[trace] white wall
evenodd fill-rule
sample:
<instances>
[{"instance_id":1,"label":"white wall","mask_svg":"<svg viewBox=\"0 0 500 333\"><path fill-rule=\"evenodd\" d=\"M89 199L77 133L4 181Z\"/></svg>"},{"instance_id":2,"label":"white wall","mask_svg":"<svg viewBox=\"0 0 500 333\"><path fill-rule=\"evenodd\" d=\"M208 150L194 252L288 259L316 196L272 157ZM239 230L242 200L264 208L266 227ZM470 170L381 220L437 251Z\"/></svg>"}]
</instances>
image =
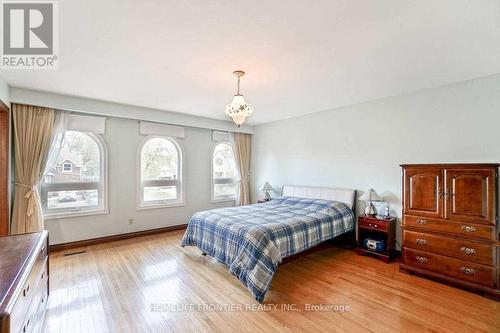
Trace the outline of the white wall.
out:
<instances>
[{"instance_id":1,"label":"white wall","mask_svg":"<svg viewBox=\"0 0 500 333\"><path fill-rule=\"evenodd\" d=\"M227 131L247 133L252 133L253 127L246 125L238 127L231 121L207 118L163 110L142 107L112 102L80 97L46 92L20 88L11 87L10 92L10 98L11 102L41 106L96 115L120 117L157 122L161 122L175 125L214 129L223 131Z\"/></svg>"},{"instance_id":2,"label":"white wall","mask_svg":"<svg viewBox=\"0 0 500 333\"><path fill-rule=\"evenodd\" d=\"M389 202L395 215L401 217L401 163L476 162L500 162L500 74L489 77L406 95L393 97L262 125L254 128L251 171L253 202L262 195L257 189L267 181L278 190L283 184L296 184L353 188L363 191L372 187Z\"/></svg>"},{"instance_id":3,"label":"white wall","mask_svg":"<svg viewBox=\"0 0 500 333\"><path fill-rule=\"evenodd\" d=\"M47 220L45 224L50 233L50 243L54 244L162 227L187 223L192 214L197 211L231 205L234 202L216 203L211 203L210 178L210 169L212 146L212 131L207 129L186 127L186 138L179 141L183 149L185 168L184 176L186 205L182 207L163 208L137 211L136 206L137 163L136 159L139 146L144 138L138 131L138 122L133 120L114 118L108 118L106 125L106 133L103 137L107 145L109 153L109 214L83 217L52 220ZM135 219L134 225L129 225L128 219Z\"/></svg>"},{"instance_id":4,"label":"white wall","mask_svg":"<svg viewBox=\"0 0 500 333\"><path fill-rule=\"evenodd\" d=\"M108 204L109 214L61 219L46 220L45 225L49 231L51 244L55 244L106 236L182 224L186 223L195 211L233 205L233 202L211 203L210 178L210 162L212 147L212 129L250 133L254 130L251 126L236 127L232 122L193 116L172 112L91 99L32 90L12 87L10 91L10 102L37 105L110 117L107 121L107 131L104 137L109 153L109 199ZM138 134L138 121L133 119L144 120L186 126L186 138L180 141L184 151L184 161L186 166L184 178L186 183L185 188L186 206L165 208L136 211L136 186L137 178L136 162L137 150L144 137ZM134 219L134 224L129 226L129 219Z\"/></svg>"}]
</instances>

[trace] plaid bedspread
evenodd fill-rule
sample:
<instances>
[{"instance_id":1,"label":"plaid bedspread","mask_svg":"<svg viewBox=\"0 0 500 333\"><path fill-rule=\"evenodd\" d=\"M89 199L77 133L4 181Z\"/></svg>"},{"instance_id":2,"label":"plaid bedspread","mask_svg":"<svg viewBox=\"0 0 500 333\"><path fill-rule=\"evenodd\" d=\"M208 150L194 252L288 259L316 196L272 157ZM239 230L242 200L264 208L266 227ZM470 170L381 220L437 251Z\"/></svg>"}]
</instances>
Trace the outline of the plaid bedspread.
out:
<instances>
[{"instance_id":1,"label":"plaid bedspread","mask_svg":"<svg viewBox=\"0 0 500 333\"><path fill-rule=\"evenodd\" d=\"M354 214L348 206L342 203L333 201L287 197L274 198L267 203L202 211L193 215L181 242L182 246L196 246L217 260L229 266L229 271L247 286L256 300L262 302L271 284L272 279L282 259L298 253L353 229Z\"/></svg>"}]
</instances>

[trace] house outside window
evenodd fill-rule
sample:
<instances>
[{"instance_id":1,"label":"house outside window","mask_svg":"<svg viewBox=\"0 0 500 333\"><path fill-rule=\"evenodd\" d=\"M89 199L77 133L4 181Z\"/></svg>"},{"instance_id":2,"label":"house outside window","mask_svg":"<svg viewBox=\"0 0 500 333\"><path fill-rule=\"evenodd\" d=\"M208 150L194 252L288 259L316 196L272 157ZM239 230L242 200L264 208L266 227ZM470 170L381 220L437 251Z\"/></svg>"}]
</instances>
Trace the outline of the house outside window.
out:
<instances>
[{"instance_id":1,"label":"house outside window","mask_svg":"<svg viewBox=\"0 0 500 333\"><path fill-rule=\"evenodd\" d=\"M45 176L40 187L40 194L44 216L48 218L63 218L82 215L107 212L106 201L107 196L106 177L106 151L104 143L100 137L91 133L72 131L65 131L65 138L55 165Z\"/></svg>"}]
</instances>

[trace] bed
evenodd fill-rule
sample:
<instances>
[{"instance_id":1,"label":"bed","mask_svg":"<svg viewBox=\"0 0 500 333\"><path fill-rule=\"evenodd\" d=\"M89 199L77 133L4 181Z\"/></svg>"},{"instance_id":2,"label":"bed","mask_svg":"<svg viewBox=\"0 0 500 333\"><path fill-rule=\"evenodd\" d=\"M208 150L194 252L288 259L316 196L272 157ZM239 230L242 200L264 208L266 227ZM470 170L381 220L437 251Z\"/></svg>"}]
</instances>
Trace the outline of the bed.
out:
<instances>
[{"instance_id":1,"label":"bed","mask_svg":"<svg viewBox=\"0 0 500 333\"><path fill-rule=\"evenodd\" d=\"M271 285L272 279L283 259L297 254L340 235L353 231L354 227L354 216L353 209L356 191L346 189L284 185L281 197L275 198L268 202L245 206L224 208L198 212L193 215L181 242L181 246L196 246L204 253L227 265L231 274L235 275L247 287L258 302L262 302Z\"/></svg>"}]
</instances>

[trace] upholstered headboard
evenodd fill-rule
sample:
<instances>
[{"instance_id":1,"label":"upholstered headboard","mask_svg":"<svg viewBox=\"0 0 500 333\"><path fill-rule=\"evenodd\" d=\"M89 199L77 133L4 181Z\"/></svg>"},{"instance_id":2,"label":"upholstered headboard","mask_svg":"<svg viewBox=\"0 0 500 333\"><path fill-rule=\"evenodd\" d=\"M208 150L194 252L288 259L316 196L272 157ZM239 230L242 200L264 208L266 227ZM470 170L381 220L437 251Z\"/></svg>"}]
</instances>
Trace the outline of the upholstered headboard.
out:
<instances>
[{"instance_id":1,"label":"upholstered headboard","mask_svg":"<svg viewBox=\"0 0 500 333\"><path fill-rule=\"evenodd\" d=\"M292 185L283 185L282 195L285 196L298 197L302 198L319 199L329 200L342 202L348 205L353 210L355 202L356 191L351 189L336 188L324 187L300 186Z\"/></svg>"}]
</instances>

